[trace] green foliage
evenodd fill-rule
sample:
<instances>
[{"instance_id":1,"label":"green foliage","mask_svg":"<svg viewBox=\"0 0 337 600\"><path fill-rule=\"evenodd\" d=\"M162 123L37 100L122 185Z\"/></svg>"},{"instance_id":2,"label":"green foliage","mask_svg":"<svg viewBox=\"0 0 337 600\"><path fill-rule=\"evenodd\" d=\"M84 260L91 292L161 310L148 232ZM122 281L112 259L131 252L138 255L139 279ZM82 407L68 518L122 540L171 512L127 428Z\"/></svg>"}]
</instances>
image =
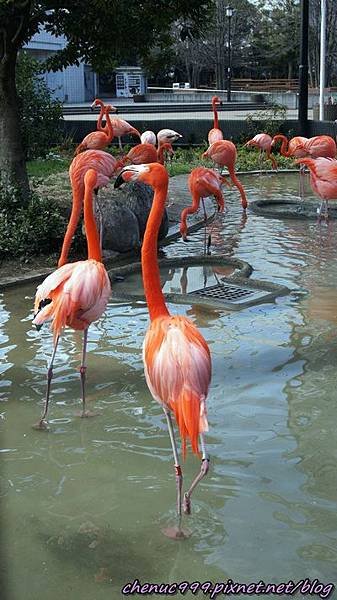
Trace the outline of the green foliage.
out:
<instances>
[{"instance_id":1,"label":"green foliage","mask_svg":"<svg viewBox=\"0 0 337 600\"><path fill-rule=\"evenodd\" d=\"M26 158L29 159L40 157L45 157L51 146L61 141L60 119L62 118L62 104L58 101L52 99L50 91L46 84L39 76L41 72L41 65L27 54L22 52L19 57L17 65L16 83L19 102L20 125Z\"/></svg>"},{"instance_id":2,"label":"green foliage","mask_svg":"<svg viewBox=\"0 0 337 600\"><path fill-rule=\"evenodd\" d=\"M0 258L20 258L52 252L58 248L64 231L65 221L60 212L56 202L49 199L41 198L34 192L31 193L25 206L22 205L22 198L19 190L12 185L6 178L2 177L0 181Z\"/></svg>"},{"instance_id":3,"label":"green foliage","mask_svg":"<svg viewBox=\"0 0 337 600\"><path fill-rule=\"evenodd\" d=\"M250 139L260 132L268 133L272 137L281 131L280 130L286 119L286 106L275 104L271 104L266 109L252 113L249 112L245 120L248 125L248 130L245 134L245 139Z\"/></svg>"}]
</instances>

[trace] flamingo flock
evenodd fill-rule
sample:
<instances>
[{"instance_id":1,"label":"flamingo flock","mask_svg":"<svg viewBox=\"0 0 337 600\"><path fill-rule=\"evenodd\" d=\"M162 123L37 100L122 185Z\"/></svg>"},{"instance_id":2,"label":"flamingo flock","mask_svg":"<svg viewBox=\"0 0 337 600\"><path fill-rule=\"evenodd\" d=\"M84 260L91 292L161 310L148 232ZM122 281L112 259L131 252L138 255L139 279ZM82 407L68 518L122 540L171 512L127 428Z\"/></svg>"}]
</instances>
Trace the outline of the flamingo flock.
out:
<instances>
[{"instance_id":1,"label":"flamingo flock","mask_svg":"<svg viewBox=\"0 0 337 600\"><path fill-rule=\"evenodd\" d=\"M111 293L110 281L102 260L102 242L94 215L94 209L99 188L104 187L115 177L115 189L133 180L145 183L154 189L153 204L148 218L141 253L143 283L150 321L143 343L143 360L146 381L151 394L164 410L172 449L176 484L178 522L176 527L166 530L167 535L175 539L184 538L186 534L182 527L182 513L190 514L192 492L209 471L209 459L206 449L205 434L208 430L206 401L211 380L211 357L208 344L192 321L183 316L170 314L162 292L157 254L158 234L167 198L169 177L165 165L165 155L174 155L172 144L181 138L181 134L169 129L163 129L156 134L151 131L140 132L125 121L111 118L109 114L118 110L96 98L92 106L100 108L96 131L86 136L77 147L69 171L72 190L72 211L64 238L57 269L38 286L35 299L33 324L39 328L49 320L53 331L53 350L47 373L47 385L43 412L35 427L41 430L46 430L54 362L60 337L66 326L83 332L83 346L80 374L82 405L81 417L93 416L86 408L85 385L88 332L90 325L103 315ZM245 191L236 174L237 151L233 142L224 139L219 125L217 107L222 101L215 95L212 100L214 122L208 136L209 147L200 158L213 161L217 169L199 166L192 170L188 179L188 186L193 203L181 212L180 232L183 239L187 239L187 217L197 211L206 197L214 197L219 211L224 211L225 203L222 185L231 186L226 177L220 170L226 168L231 181L237 187L244 215L248 205ZM328 136L318 136L308 139L299 136L289 140L281 134L272 137L262 132L246 143L246 147L255 146L265 153L276 170L277 164L271 152L277 142L281 141L281 154L296 159L296 163L309 168L312 188L322 201L320 213L330 200L337 200L337 174L336 143ZM193 453L201 459L200 469L187 490L183 495L183 476L174 429L173 416L180 433L184 458L189 443ZM73 236L83 209L88 253L87 260L67 262ZM127 133L138 137L141 141L124 156L116 158L104 150L116 136L120 138Z\"/></svg>"}]
</instances>

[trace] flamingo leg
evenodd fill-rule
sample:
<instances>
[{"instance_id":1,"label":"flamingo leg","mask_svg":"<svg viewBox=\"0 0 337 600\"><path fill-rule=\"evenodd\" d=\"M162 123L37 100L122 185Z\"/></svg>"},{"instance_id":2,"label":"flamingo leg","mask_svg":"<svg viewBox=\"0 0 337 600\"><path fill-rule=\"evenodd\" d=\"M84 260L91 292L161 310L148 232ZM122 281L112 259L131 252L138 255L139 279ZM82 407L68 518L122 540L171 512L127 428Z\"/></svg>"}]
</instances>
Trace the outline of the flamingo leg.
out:
<instances>
[{"instance_id":1,"label":"flamingo leg","mask_svg":"<svg viewBox=\"0 0 337 600\"><path fill-rule=\"evenodd\" d=\"M123 149L121 138L119 135L118 138L119 146L120 150L124 150Z\"/></svg>"},{"instance_id":2,"label":"flamingo leg","mask_svg":"<svg viewBox=\"0 0 337 600\"><path fill-rule=\"evenodd\" d=\"M47 415L50 395L51 383L53 375L53 365L56 353L59 340L59 336L57 336L54 345L52 356L48 367L47 376L47 385L45 401L44 410L40 420L34 425L35 429L45 430L48 428L46 419Z\"/></svg>"},{"instance_id":3,"label":"flamingo leg","mask_svg":"<svg viewBox=\"0 0 337 600\"><path fill-rule=\"evenodd\" d=\"M201 198L202 205L204 214L204 219L205 223L204 228L204 255L206 255L206 236L207 238L206 229L207 219L207 215L204 202L204 198ZM208 237L207 245L207 249L208 251L211 244L211 236Z\"/></svg>"},{"instance_id":4,"label":"flamingo leg","mask_svg":"<svg viewBox=\"0 0 337 600\"><path fill-rule=\"evenodd\" d=\"M82 410L81 417L87 417L94 416L95 413L91 413L91 412L86 410L85 389L86 371L87 367L86 362L87 342L88 334L88 326L83 333L83 342L82 359L80 369L81 384L82 400Z\"/></svg>"},{"instance_id":5,"label":"flamingo leg","mask_svg":"<svg viewBox=\"0 0 337 600\"><path fill-rule=\"evenodd\" d=\"M168 429L173 453L174 461L174 465L176 481L177 495L177 504L178 526L177 528L170 528L163 530L163 533L169 537L177 539L178 538L186 538L186 533L182 529L181 525L182 519L182 491L183 477L181 467L179 463L178 451L177 448L174 431L171 414L169 410L164 407L164 411L167 421Z\"/></svg>"},{"instance_id":6,"label":"flamingo leg","mask_svg":"<svg viewBox=\"0 0 337 600\"><path fill-rule=\"evenodd\" d=\"M202 459L200 471L193 481L188 491L184 495L183 505L183 509L185 514L191 514L191 495L193 491L202 479L207 475L209 468L209 457L206 451L204 436L203 434L200 434L200 443L202 455Z\"/></svg>"},{"instance_id":7,"label":"flamingo leg","mask_svg":"<svg viewBox=\"0 0 337 600\"><path fill-rule=\"evenodd\" d=\"M305 199L304 198L304 183L305 171L305 167L304 165L300 165L299 174L299 195L301 200Z\"/></svg>"}]
</instances>

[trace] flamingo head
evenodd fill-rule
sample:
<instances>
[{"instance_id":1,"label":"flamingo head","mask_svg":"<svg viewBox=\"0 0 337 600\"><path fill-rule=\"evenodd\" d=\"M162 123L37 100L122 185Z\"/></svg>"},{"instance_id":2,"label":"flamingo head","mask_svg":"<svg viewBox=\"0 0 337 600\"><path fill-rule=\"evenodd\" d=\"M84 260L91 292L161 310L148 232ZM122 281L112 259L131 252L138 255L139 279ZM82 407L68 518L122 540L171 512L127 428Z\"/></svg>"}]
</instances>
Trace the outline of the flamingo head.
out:
<instances>
[{"instance_id":1,"label":"flamingo head","mask_svg":"<svg viewBox=\"0 0 337 600\"><path fill-rule=\"evenodd\" d=\"M160 145L164 143L172 143L183 137L182 135L175 131L170 129L163 129L158 132L157 137L158 141L158 145Z\"/></svg>"},{"instance_id":2,"label":"flamingo head","mask_svg":"<svg viewBox=\"0 0 337 600\"><path fill-rule=\"evenodd\" d=\"M112 105L108 104L107 106L106 104L105 110L105 114L112 112L117 114L118 113L118 109Z\"/></svg>"},{"instance_id":3,"label":"flamingo head","mask_svg":"<svg viewBox=\"0 0 337 600\"><path fill-rule=\"evenodd\" d=\"M215 106L217 104L222 105L222 103L221 99L217 96L213 96L212 99L212 105Z\"/></svg>"},{"instance_id":4,"label":"flamingo head","mask_svg":"<svg viewBox=\"0 0 337 600\"><path fill-rule=\"evenodd\" d=\"M168 185L168 174L166 168L158 162L138 165L128 165L123 168L115 181L114 186L115 189L119 188L124 182L135 181L141 181L153 187L157 187L161 185Z\"/></svg>"},{"instance_id":5,"label":"flamingo head","mask_svg":"<svg viewBox=\"0 0 337 600\"><path fill-rule=\"evenodd\" d=\"M90 107L92 111L97 107L102 108L104 108L104 103L103 101L99 99L95 99L91 105Z\"/></svg>"}]
</instances>

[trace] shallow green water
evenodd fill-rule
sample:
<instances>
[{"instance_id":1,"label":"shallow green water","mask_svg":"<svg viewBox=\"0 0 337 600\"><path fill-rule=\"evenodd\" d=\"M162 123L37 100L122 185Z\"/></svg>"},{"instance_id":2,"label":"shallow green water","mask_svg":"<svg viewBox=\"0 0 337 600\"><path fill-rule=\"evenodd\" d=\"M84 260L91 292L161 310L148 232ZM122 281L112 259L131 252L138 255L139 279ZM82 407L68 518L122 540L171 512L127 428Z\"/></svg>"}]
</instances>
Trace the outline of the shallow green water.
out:
<instances>
[{"instance_id":1,"label":"shallow green water","mask_svg":"<svg viewBox=\"0 0 337 600\"><path fill-rule=\"evenodd\" d=\"M148 320L145 304L111 304L101 321L90 328L87 385L89 405L100 414L84 421L74 415L80 407L79 366L82 336L69 330L64 333L55 366L48 433L34 431L31 427L41 413L45 387L46 364L51 352L51 336L47 327L36 333L31 324L34 287L20 288L3 293L0 317L0 383L2 446L1 494L3 570L8 580L4 600L101 600L120 598L122 585L137 578L143 582L200 581L284 581L316 578L325 583L336 582L337 552L337 427L336 385L337 343L337 224L264 219L250 214L243 220L236 191L226 192L228 212L211 225L213 251L243 258L255 268L252 276L288 285L294 292L272 304L265 304L233 313L205 310L196 306L170 305L171 312L190 315L210 344L214 374L208 401L210 431L207 440L212 462L210 474L196 491L192 517L185 517L185 524L194 534L184 542L173 542L162 535L161 528L175 522L175 486L169 440L165 422L159 406L150 397L143 375L141 347ZM245 177L248 199L267 196L292 197L298 193L297 176ZM165 249L166 256L202 253L204 236L200 231L189 244L179 242ZM190 481L200 465L190 454L184 466L185 482ZM179 286L181 274L177 273L165 284Z\"/></svg>"}]
</instances>

